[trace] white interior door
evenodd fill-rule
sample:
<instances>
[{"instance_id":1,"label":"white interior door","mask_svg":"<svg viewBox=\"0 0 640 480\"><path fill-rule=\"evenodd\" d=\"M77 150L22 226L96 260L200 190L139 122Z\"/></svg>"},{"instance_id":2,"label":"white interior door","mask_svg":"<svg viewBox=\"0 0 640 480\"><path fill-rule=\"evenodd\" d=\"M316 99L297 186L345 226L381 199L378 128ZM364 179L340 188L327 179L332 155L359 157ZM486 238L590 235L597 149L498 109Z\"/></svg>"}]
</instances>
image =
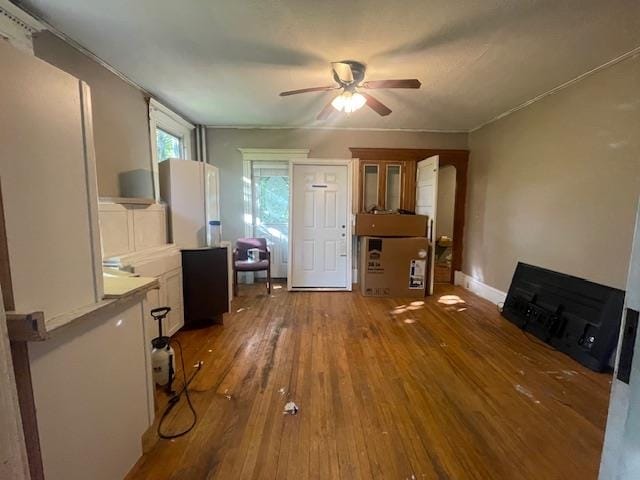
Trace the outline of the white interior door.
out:
<instances>
[{"instance_id":1,"label":"white interior door","mask_svg":"<svg viewBox=\"0 0 640 480\"><path fill-rule=\"evenodd\" d=\"M291 272L289 285L291 289L304 288L351 289L350 273L351 265L350 250L351 238L349 218L350 206L349 197L350 175L349 164L299 164L293 163L292 168L291 223Z\"/></svg>"},{"instance_id":2,"label":"white interior door","mask_svg":"<svg viewBox=\"0 0 640 480\"><path fill-rule=\"evenodd\" d=\"M439 156L433 156L421 161L417 165L416 194L416 213L422 215L427 215L429 219L428 237L431 242L430 255L429 284L429 294L433 294L435 258L435 243L437 196L437 189L439 162Z\"/></svg>"}]
</instances>

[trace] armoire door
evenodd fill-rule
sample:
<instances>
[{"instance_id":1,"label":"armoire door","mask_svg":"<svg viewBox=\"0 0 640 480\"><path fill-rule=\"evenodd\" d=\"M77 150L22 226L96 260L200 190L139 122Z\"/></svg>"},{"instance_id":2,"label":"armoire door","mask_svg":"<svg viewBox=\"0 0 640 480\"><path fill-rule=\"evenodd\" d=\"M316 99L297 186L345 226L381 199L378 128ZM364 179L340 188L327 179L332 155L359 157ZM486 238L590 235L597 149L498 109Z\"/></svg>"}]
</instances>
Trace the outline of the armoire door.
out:
<instances>
[{"instance_id":1,"label":"armoire door","mask_svg":"<svg viewBox=\"0 0 640 480\"><path fill-rule=\"evenodd\" d=\"M433 156L421 161L417 165L416 192L416 213L420 215L425 215L429 216L428 237L431 243L430 251L429 282L429 294L433 294L435 258L435 237L437 198L437 189L439 162L439 156Z\"/></svg>"}]
</instances>

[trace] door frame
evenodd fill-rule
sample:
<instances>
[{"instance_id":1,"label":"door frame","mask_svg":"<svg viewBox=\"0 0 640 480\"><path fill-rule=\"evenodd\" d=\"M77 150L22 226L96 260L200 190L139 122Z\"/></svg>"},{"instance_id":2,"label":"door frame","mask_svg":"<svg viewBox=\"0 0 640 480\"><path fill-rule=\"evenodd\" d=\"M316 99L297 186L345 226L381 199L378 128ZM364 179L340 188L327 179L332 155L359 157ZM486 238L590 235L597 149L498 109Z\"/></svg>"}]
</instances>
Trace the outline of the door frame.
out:
<instances>
[{"instance_id":1,"label":"door frame","mask_svg":"<svg viewBox=\"0 0 640 480\"><path fill-rule=\"evenodd\" d=\"M354 217L352 209L353 181L353 167L354 163L353 159L340 159L307 158L303 159L292 159L289 163L289 176L290 180L289 199L289 234L290 236L288 244L289 260L287 267L288 271L287 284L288 291L352 291L353 256L352 258ZM347 191L346 204L347 218L346 222L347 254L347 279L345 288L328 288L324 287L312 288L292 287L293 241L292 242L293 229L294 207L293 200L294 182L293 169L294 165L316 165L320 166L335 165L347 167Z\"/></svg>"},{"instance_id":2,"label":"door frame","mask_svg":"<svg viewBox=\"0 0 640 480\"><path fill-rule=\"evenodd\" d=\"M287 164L294 160L307 158L310 150L307 148L287 149L279 148L238 148L243 160L243 207L244 229L244 237L249 238L254 236L254 217L253 204L255 196L252 169L253 162L282 162ZM248 273L252 279L255 273ZM233 244L232 249L237 239L232 239ZM288 166L289 175L291 170L290 166ZM251 222L246 221L250 218ZM289 205L289 213L291 212Z\"/></svg>"}]
</instances>

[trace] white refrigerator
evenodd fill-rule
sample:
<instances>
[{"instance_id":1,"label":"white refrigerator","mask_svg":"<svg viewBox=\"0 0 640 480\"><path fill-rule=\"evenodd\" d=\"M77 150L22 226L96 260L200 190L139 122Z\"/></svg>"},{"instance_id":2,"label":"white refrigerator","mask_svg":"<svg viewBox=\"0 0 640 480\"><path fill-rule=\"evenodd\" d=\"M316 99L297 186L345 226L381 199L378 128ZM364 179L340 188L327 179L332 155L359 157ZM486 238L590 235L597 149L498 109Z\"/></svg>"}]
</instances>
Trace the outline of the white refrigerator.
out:
<instances>
[{"instance_id":1,"label":"white refrigerator","mask_svg":"<svg viewBox=\"0 0 640 480\"><path fill-rule=\"evenodd\" d=\"M168 159L159 163L160 191L161 199L169 205L168 222L171 241L182 249L203 247L209 245L211 240L210 236L209 221L220 220L219 185L219 172L217 167L206 163L180 159Z\"/></svg>"}]
</instances>

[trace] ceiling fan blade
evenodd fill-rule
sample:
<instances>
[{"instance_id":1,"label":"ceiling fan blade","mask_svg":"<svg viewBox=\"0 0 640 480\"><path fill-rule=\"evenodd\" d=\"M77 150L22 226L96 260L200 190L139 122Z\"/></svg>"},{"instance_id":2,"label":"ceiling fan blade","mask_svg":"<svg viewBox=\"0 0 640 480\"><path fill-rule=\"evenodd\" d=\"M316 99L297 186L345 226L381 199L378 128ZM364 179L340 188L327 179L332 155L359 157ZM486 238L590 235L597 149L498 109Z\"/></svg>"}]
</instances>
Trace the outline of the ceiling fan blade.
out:
<instances>
[{"instance_id":1,"label":"ceiling fan blade","mask_svg":"<svg viewBox=\"0 0 640 480\"><path fill-rule=\"evenodd\" d=\"M362 87L370 89L392 88L396 88L419 89L421 86L421 82L416 79L402 79L398 80L389 80L367 81L362 84Z\"/></svg>"},{"instance_id":2,"label":"ceiling fan blade","mask_svg":"<svg viewBox=\"0 0 640 480\"><path fill-rule=\"evenodd\" d=\"M286 91L279 94L281 96L287 96L304 93L320 91L328 91L337 89L340 87L334 86L326 86L324 87L314 87L296 90Z\"/></svg>"},{"instance_id":3,"label":"ceiling fan blade","mask_svg":"<svg viewBox=\"0 0 640 480\"><path fill-rule=\"evenodd\" d=\"M346 84L351 84L354 80L352 69L350 64L342 62L332 62L332 67L335 73L342 82Z\"/></svg>"},{"instance_id":4,"label":"ceiling fan blade","mask_svg":"<svg viewBox=\"0 0 640 480\"><path fill-rule=\"evenodd\" d=\"M368 106L377 113L382 116L387 116L393 111L386 106L374 97L369 94L365 92L360 91L359 93L364 97L365 97L367 106Z\"/></svg>"},{"instance_id":5,"label":"ceiling fan blade","mask_svg":"<svg viewBox=\"0 0 640 480\"><path fill-rule=\"evenodd\" d=\"M318 120L325 120L329 118L336 110L332 105L333 98L320 112L317 117Z\"/></svg>"}]
</instances>

